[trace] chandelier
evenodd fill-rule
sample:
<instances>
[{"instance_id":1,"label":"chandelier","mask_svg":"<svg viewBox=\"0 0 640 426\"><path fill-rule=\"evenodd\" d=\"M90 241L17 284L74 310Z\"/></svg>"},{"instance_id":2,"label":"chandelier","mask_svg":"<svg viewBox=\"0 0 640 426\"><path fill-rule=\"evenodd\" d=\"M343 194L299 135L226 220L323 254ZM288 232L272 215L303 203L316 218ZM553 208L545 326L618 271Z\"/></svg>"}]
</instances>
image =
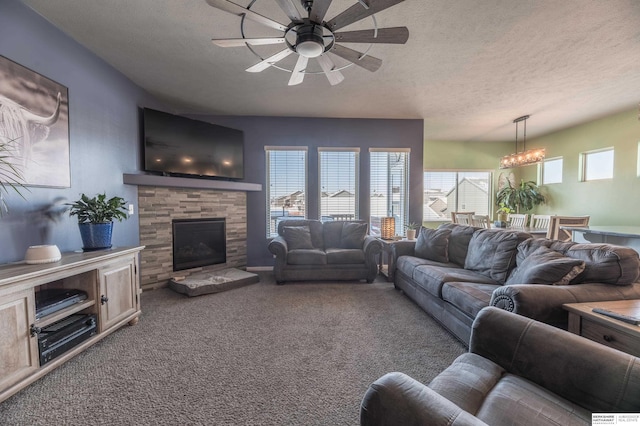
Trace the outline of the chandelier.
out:
<instances>
[{"instance_id":1,"label":"chandelier","mask_svg":"<svg viewBox=\"0 0 640 426\"><path fill-rule=\"evenodd\" d=\"M545 148L526 150L526 121L530 116L526 115L512 120L516 125L515 153L513 154L502 157L499 168L504 169L516 167L526 166L539 163L543 161L545 157ZM523 150L522 152L518 152L518 123L524 120L524 127Z\"/></svg>"}]
</instances>

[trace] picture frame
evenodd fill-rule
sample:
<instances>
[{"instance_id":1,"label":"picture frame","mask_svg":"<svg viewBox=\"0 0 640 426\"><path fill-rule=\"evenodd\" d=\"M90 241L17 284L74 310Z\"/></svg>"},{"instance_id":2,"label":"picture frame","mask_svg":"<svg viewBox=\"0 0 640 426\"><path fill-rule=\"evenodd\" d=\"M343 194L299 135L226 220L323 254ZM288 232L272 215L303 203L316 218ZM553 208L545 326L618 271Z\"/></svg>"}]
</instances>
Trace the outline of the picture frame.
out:
<instances>
[{"instance_id":1,"label":"picture frame","mask_svg":"<svg viewBox=\"0 0 640 426\"><path fill-rule=\"evenodd\" d=\"M71 186L70 165L69 111L68 88L3 56L0 56L0 139L10 150L6 151L7 159L19 172L25 186L67 188Z\"/></svg>"}]
</instances>

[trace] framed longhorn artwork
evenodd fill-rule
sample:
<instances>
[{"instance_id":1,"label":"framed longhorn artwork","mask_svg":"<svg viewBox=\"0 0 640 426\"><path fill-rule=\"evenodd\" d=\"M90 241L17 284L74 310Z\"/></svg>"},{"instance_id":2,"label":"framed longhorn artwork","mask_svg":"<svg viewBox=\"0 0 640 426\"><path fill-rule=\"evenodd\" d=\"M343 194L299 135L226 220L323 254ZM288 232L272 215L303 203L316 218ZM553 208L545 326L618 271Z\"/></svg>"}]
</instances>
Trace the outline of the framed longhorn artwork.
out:
<instances>
[{"instance_id":1,"label":"framed longhorn artwork","mask_svg":"<svg viewBox=\"0 0 640 426\"><path fill-rule=\"evenodd\" d=\"M21 174L24 185L61 188L70 187L69 109L68 88L0 55L0 143L4 148L1 154Z\"/></svg>"}]
</instances>

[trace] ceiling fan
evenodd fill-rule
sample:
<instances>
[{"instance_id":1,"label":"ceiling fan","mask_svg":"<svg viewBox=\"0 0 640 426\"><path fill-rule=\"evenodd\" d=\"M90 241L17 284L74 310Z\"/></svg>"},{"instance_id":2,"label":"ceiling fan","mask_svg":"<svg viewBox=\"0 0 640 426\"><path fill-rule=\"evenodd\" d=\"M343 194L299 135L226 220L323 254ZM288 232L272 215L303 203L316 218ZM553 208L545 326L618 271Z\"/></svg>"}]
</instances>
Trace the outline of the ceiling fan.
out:
<instances>
[{"instance_id":1,"label":"ceiling fan","mask_svg":"<svg viewBox=\"0 0 640 426\"><path fill-rule=\"evenodd\" d=\"M383 61L367 54L371 46L363 53L336 43L370 43L404 44L408 40L409 32L406 27L378 28L373 15L405 0L359 0L352 6L328 21L323 20L333 0L276 0L278 4L291 21L287 26L249 9L257 0L252 0L250 5L245 8L229 0L206 0L210 6L242 17L241 27L243 38L221 39L211 40L216 45L222 47L247 47L262 60L245 71L252 72L260 72L272 66L292 73L288 85L296 85L303 82L309 59L315 58L332 86L345 80L341 70L353 64L373 72L380 68ZM284 33L280 37L245 38L243 26L245 18ZM287 44L285 49L265 59L256 53L251 47L255 45L273 45L275 44ZM374 19L374 29L338 32L342 28L370 16ZM293 53L300 55L292 71L275 65ZM346 66L337 68L327 53L335 54L350 63ZM295 3L300 2L303 8L308 14L306 18L301 15Z\"/></svg>"}]
</instances>

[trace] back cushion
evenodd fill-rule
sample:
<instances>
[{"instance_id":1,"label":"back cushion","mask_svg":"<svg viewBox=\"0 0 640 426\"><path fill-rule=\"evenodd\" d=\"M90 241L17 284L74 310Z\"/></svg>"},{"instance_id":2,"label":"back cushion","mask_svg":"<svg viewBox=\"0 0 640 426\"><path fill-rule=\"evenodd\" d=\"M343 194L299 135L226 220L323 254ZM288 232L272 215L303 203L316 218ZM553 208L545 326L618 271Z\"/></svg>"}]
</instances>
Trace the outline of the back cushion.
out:
<instances>
[{"instance_id":1,"label":"back cushion","mask_svg":"<svg viewBox=\"0 0 640 426\"><path fill-rule=\"evenodd\" d=\"M341 221L329 221L323 223L323 231L324 247L325 249L332 248L341 248L342 229L345 222Z\"/></svg>"},{"instance_id":2,"label":"back cushion","mask_svg":"<svg viewBox=\"0 0 640 426\"><path fill-rule=\"evenodd\" d=\"M519 253L518 255L517 266L510 275L505 284L540 284L567 285L577 276L582 273L585 267L585 263L581 260L568 257L558 252L542 246L532 252L522 261L519 260L520 252L524 244L520 244L518 248Z\"/></svg>"},{"instance_id":3,"label":"back cushion","mask_svg":"<svg viewBox=\"0 0 640 426\"><path fill-rule=\"evenodd\" d=\"M585 270L576 279L573 283L601 283L619 285L628 285L633 283L638 279L640 263L637 252L631 248L606 244L573 244L565 253L566 256L576 259L579 259L585 262Z\"/></svg>"},{"instance_id":4,"label":"back cushion","mask_svg":"<svg viewBox=\"0 0 640 426\"><path fill-rule=\"evenodd\" d=\"M414 252L416 256L421 258L435 261L445 263L449 262L448 249L449 241L449 237L451 233L450 229L443 228L439 229L434 229L422 228L419 235L416 243Z\"/></svg>"},{"instance_id":5,"label":"back cushion","mask_svg":"<svg viewBox=\"0 0 640 426\"><path fill-rule=\"evenodd\" d=\"M310 231L308 226L287 226L283 228L283 235L287 244L289 250L306 249L314 249L311 240Z\"/></svg>"},{"instance_id":6,"label":"back cushion","mask_svg":"<svg viewBox=\"0 0 640 426\"><path fill-rule=\"evenodd\" d=\"M528 233L498 230L482 229L475 232L470 240L467 257L464 265L465 269L476 271L493 279L500 283L504 284L510 272L515 265L517 248L520 243L531 237Z\"/></svg>"},{"instance_id":7,"label":"back cushion","mask_svg":"<svg viewBox=\"0 0 640 426\"><path fill-rule=\"evenodd\" d=\"M341 240L340 247L347 249L362 249L367 232L368 228L368 223L345 222L342 228Z\"/></svg>"},{"instance_id":8,"label":"back cushion","mask_svg":"<svg viewBox=\"0 0 640 426\"><path fill-rule=\"evenodd\" d=\"M278 223L278 234L284 237L283 227L287 227L308 226L309 228L311 238L311 242L314 248L320 248L324 247L323 238L323 224L318 220L312 220L301 219L297 220L283 220Z\"/></svg>"},{"instance_id":9,"label":"back cushion","mask_svg":"<svg viewBox=\"0 0 640 426\"><path fill-rule=\"evenodd\" d=\"M475 231L482 229L476 227L447 223L438 227L438 229L447 229L451 230L451 234L449 235L448 250L448 255L449 261L460 266L464 266L467 255L469 243Z\"/></svg>"}]
</instances>

